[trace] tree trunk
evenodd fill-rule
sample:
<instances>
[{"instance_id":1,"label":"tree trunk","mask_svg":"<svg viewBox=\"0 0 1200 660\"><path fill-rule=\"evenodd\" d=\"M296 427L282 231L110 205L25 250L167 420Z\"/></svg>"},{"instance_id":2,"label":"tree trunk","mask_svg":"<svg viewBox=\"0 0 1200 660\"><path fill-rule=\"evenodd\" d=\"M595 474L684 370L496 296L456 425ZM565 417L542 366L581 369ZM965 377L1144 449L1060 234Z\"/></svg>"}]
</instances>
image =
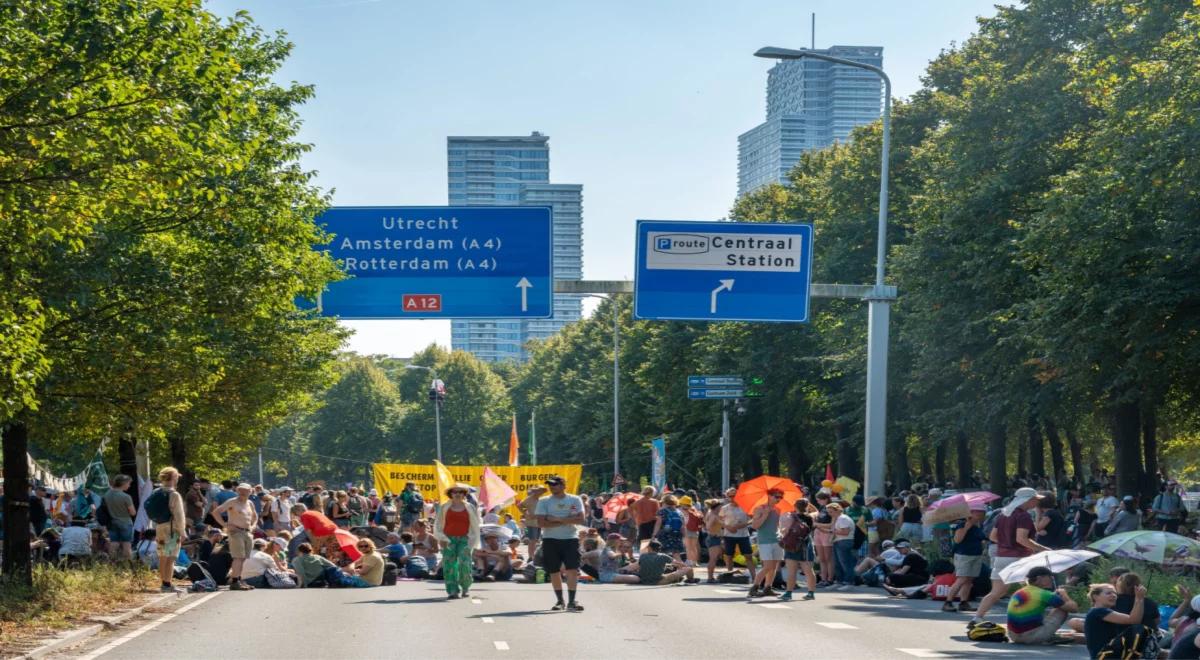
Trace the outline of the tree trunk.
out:
<instances>
[{"instance_id":1,"label":"tree trunk","mask_svg":"<svg viewBox=\"0 0 1200 660\"><path fill-rule=\"evenodd\" d=\"M927 482L933 479L934 477L929 454L928 447L927 445L922 447L921 451L920 468L921 474L920 476L921 480Z\"/></svg>"},{"instance_id":2,"label":"tree trunk","mask_svg":"<svg viewBox=\"0 0 1200 660\"><path fill-rule=\"evenodd\" d=\"M30 518L29 499L30 487L27 457L28 447L27 427L21 422L11 422L3 428L2 435L4 482L4 527L3 562L0 572L5 580L32 588L30 542Z\"/></svg>"},{"instance_id":3,"label":"tree trunk","mask_svg":"<svg viewBox=\"0 0 1200 660\"><path fill-rule=\"evenodd\" d=\"M780 450L786 460L789 478L800 483L806 483L806 479L810 466L810 462L806 454L801 439L788 436L780 436Z\"/></svg>"},{"instance_id":4,"label":"tree trunk","mask_svg":"<svg viewBox=\"0 0 1200 660\"><path fill-rule=\"evenodd\" d=\"M777 444L772 444L767 451L767 473L774 476L778 476L781 474L780 469L780 460Z\"/></svg>"},{"instance_id":5,"label":"tree trunk","mask_svg":"<svg viewBox=\"0 0 1200 660\"><path fill-rule=\"evenodd\" d=\"M1027 469L1027 443L1018 441L1018 450L1016 470L1016 475L1023 477L1028 477L1029 475Z\"/></svg>"},{"instance_id":6,"label":"tree trunk","mask_svg":"<svg viewBox=\"0 0 1200 660\"><path fill-rule=\"evenodd\" d=\"M1142 479L1141 437L1141 420L1139 403L1135 402L1117 404L1111 411L1111 418L1114 452L1115 472L1118 498L1127 495L1135 495L1139 493Z\"/></svg>"},{"instance_id":7,"label":"tree trunk","mask_svg":"<svg viewBox=\"0 0 1200 660\"><path fill-rule=\"evenodd\" d=\"M1040 425L1037 416L1031 414L1027 419L1027 431L1029 443L1029 470L1032 476L1046 476L1045 467L1045 446Z\"/></svg>"},{"instance_id":8,"label":"tree trunk","mask_svg":"<svg viewBox=\"0 0 1200 660\"><path fill-rule=\"evenodd\" d=\"M1142 421L1142 435L1145 483L1142 493L1145 498L1151 498L1157 493L1159 488L1157 426L1156 411L1152 406L1148 406L1143 412Z\"/></svg>"},{"instance_id":9,"label":"tree trunk","mask_svg":"<svg viewBox=\"0 0 1200 660\"><path fill-rule=\"evenodd\" d=\"M861 468L859 463L860 453L859 449L851 436L851 428L849 424L842 423L835 426L837 459L837 470L838 476L847 476L858 481L862 481Z\"/></svg>"},{"instance_id":10,"label":"tree trunk","mask_svg":"<svg viewBox=\"0 0 1200 660\"><path fill-rule=\"evenodd\" d=\"M1056 481L1066 475L1065 464L1062 442L1056 425L1052 419L1046 418L1044 421L1045 432L1049 445L1053 472L1053 476Z\"/></svg>"},{"instance_id":11,"label":"tree trunk","mask_svg":"<svg viewBox=\"0 0 1200 660\"><path fill-rule=\"evenodd\" d=\"M893 490L897 491L911 488L912 481L909 464L907 445L903 436L889 438L887 449L889 464L888 474L893 482Z\"/></svg>"},{"instance_id":12,"label":"tree trunk","mask_svg":"<svg viewBox=\"0 0 1200 660\"><path fill-rule=\"evenodd\" d=\"M168 439L171 465L181 472L181 476L176 490L181 493L188 493L191 486L196 479L195 472L188 465L187 447L185 441L181 438L177 436L170 436Z\"/></svg>"},{"instance_id":13,"label":"tree trunk","mask_svg":"<svg viewBox=\"0 0 1200 660\"><path fill-rule=\"evenodd\" d=\"M1073 424L1066 427L1065 433L1067 438L1069 448L1071 455L1073 470L1076 480L1082 485L1086 486L1085 468L1081 443L1076 433L1075 427Z\"/></svg>"},{"instance_id":14,"label":"tree trunk","mask_svg":"<svg viewBox=\"0 0 1200 660\"><path fill-rule=\"evenodd\" d=\"M959 488L964 488L973 483L973 464L970 452L969 437L965 431L961 430L955 436L956 458Z\"/></svg>"},{"instance_id":15,"label":"tree trunk","mask_svg":"<svg viewBox=\"0 0 1200 660\"><path fill-rule=\"evenodd\" d=\"M1007 450L1006 446L1007 430L1002 422L993 424L988 437L987 449L989 468L989 479L991 492L1004 496L1007 494L1008 488L1007 478L1008 474L1006 462L1007 458Z\"/></svg>"},{"instance_id":16,"label":"tree trunk","mask_svg":"<svg viewBox=\"0 0 1200 660\"><path fill-rule=\"evenodd\" d=\"M944 442L939 441L935 447L934 470L935 480L939 486L943 486L946 482L945 465L946 467L946 447Z\"/></svg>"}]
</instances>

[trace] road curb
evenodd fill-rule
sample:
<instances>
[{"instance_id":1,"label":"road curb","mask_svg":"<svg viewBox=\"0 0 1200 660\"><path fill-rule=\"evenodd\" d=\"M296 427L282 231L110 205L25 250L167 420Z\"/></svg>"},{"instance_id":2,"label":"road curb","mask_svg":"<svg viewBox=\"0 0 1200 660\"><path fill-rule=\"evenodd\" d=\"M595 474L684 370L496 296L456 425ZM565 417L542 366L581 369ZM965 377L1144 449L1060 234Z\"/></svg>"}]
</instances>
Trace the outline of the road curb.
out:
<instances>
[{"instance_id":1,"label":"road curb","mask_svg":"<svg viewBox=\"0 0 1200 660\"><path fill-rule=\"evenodd\" d=\"M15 660L31 660L43 657L65 648L79 644L96 635L108 628L114 627L142 613L147 609L161 605L169 600L182 598L182 594L172 594L163 595L137 607L110 618L100 619L90 619L94 621L101 621L64 633L55 639L22 655L16 656Z\"/></svg>"}]
</instances>

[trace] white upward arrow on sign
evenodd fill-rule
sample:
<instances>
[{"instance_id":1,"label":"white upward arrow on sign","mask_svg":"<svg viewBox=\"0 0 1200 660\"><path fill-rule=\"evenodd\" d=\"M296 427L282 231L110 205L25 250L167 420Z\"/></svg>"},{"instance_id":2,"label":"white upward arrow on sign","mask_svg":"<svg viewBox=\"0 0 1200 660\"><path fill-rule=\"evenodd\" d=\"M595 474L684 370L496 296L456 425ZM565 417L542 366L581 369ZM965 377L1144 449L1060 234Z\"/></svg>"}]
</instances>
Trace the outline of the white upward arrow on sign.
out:
<instances>
[{"instance_id":1,"label":"white upward arrow on sign","mask_svg":"<svg viewBox=\"0 0 1200 660\"><path fill-rule=\"evenodd\" d=\"M728 290L731 291L735 280L733 279L723 279L719 281L721 285L712 291L711 296L710 313L715 314L717 310L717 295L722 291Z\"/></svg>"},{"instance_id":2,"label":"white upward arrow on sign","mask_svg":"<svg viewBox=\"0 0 1200 660\"><path fill-rule=\"evenodd\" d=\"M527 296L528 288L533 286L526 277L522 277L520 281L515 286L521 289L521 311L523 312L527 311Z\"/></svg>"}]
</instances>

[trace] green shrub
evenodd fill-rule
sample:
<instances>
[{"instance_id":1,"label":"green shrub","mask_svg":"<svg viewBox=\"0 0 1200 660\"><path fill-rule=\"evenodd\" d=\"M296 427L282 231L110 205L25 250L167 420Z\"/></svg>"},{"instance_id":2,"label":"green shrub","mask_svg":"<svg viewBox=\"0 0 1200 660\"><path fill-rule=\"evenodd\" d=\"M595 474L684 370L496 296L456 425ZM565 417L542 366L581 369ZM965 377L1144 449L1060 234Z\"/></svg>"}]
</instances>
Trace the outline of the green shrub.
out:
<instances>
[{"instance_id":1,"label":"green shrub","mask_svg":"<svg viewBox=\"0 0 1200 660\"><path fill-rule=\"evenodd\" d=\"M133 569L104 563L97 563L86 567L66 569L58 569L43 563L34 567L32 588L0 580L0 644L15 639L18 630L24 633L67 627L90 616L108 614L117 608L134 604L143 594L156 590L157 578L154 573L139 566Z\"/></svg>"}]
</instances>

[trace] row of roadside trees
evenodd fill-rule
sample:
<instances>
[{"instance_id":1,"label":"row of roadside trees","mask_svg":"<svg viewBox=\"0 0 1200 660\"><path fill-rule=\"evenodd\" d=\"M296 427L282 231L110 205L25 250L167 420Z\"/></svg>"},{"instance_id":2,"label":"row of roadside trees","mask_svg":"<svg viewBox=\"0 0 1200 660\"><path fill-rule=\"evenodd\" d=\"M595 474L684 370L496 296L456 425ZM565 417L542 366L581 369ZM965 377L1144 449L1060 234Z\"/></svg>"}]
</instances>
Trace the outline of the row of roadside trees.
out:
<instances>
[{"instance_id":1,"label":"row of roadside trees","mask_svg":"<svg viewBox=\"0 0 1200 660\"><path fill-rule=\"evenodd\" d=\"M0 402L5 480L5 577L29 580L26 453L30 443L50 452L96 446L102 437L116 438L122 471L133 474L137 440L154 439L154 464L172 463L190 474L237 461L290 411L310 405L312 392L333 381L335 355L346 335L335 322L295 308L296 297L310 297L341 274L333 261L311 247L325 239L312 221L326 201L297 162L307 146L297 142L298 108L313 92L307 86L277 84L272 78L291 48L280 36L264 34L245 14L222 21L191 0L6 2L0 9L0 238Z\"/></svg>"}]
</instances>

